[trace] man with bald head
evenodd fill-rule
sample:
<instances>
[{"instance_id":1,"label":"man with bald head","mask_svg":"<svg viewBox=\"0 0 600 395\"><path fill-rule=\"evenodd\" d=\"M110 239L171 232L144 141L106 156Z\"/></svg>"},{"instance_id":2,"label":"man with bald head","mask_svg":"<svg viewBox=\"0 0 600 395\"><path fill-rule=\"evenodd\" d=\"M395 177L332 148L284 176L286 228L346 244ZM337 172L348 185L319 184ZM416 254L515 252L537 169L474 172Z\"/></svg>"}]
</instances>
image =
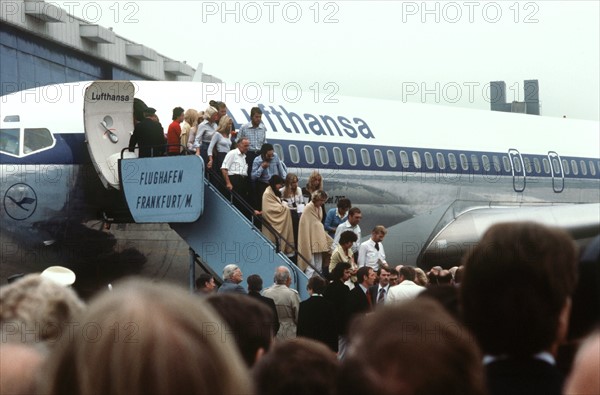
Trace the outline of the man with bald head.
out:
<instances>
[{"instance_id":1,"label":"man with bald head","mask_svg":"<svg viewBox=\"0 0 600 395\"><path fill-rule=\"evenodd\" d=\"M295 338L297 331L298 316L300 301L297 291L289 288L291 281L291 275L289 269L284 266L279 266L276 270L274 276L274 285L264 290L262 294L266 297L273 299L275 303L280 324L279 330L277 333L276 338L281 340Z\"/></svg>"}]
</instances>

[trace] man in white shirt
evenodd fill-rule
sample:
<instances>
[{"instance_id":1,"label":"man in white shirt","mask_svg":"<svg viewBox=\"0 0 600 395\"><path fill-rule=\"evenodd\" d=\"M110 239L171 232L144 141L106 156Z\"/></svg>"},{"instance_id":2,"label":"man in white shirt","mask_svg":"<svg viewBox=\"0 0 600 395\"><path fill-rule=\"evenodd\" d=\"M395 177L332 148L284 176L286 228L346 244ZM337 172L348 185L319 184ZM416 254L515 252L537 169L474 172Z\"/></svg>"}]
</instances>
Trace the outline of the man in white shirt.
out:
<instances>
[{"instance_id":1,"label":"man in white shirt","mask_svg":"<svg viewBox=\"0 0 600 395\"><path fill-rule=\"evenodd\" d=\"M383 226L378 224L373 230L370 239L362 243L359 248L357 267L367 266L373 268L374 271L379 271L380 265L387 264L384 249L382 243L388 230Z\"/></svg>"},{"instance_id":2,"label":"man in white shirt","mask_svg":"<svg viewBox=\"0 0 600 395\"><path fill-rule=\"evenodd\" d=\"M413 267L409 266L404 266L400 269L399 278L400 283L397 285L389 288L388 294L385 300L385 304L391 304L413 299L417 297L418 294L425 290L425 287L418 285L414 282L416 273Z\"/></svg>"},{"instance_id":3,"label":"man in white shirt","mask_svg":"<svg viewBox=\"0 0 600 395\"><path fill-rule=\"evenodd\" d=\"M354 254L356 259L360 243L361 235L361 229L359 225L362 215L361 210L357 207L352 207L348 213L348 219L337 227L334 239L332 246L332 252L338 246L341 234L346 231L353 231L357 236L357 241L353 243L351 248Z\"/></svg>"},{"instance_id":4,"label":"man in white shirt","mask_svg":"<svg viewBox=\"0 0 600 395\"><path fill-rule=\"evenodd\" d=\"M249 149L250 143L248 138L245 137L240 139L236 148L228 152L224 159L221 167L221 171L228 190L236 192L238 194L247 202L249 201L249 184L247 175L248 171L246 160L246 153ZM241 207L236 204L239 208Z\"/></svg>"}]
</instances>

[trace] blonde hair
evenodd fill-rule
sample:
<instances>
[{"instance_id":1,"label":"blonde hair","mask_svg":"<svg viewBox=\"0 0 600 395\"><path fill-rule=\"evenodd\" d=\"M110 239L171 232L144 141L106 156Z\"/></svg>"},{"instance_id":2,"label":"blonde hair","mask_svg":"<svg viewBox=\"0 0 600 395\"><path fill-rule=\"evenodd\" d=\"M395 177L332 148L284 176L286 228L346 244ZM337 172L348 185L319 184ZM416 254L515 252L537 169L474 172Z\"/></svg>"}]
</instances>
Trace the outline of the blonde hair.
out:
<instances>
[{"instance_id":1,"label":"blonde hair","mask_svg":"<svg viewBox=\"0 0 600 395\"><path fill-rule=\"evenodd\" d=\"M306 188L311 193L318 190L322 190L323 188L323 179L319 172L315 170L314 170L309 177L308 180ZM314 189L313 190L312 183L312 182L316 180L318 177L320 180L320 182L318 186Z\"/></svg>"},{"instance_id":2,"label":"blonde hair","mask_svg":"<svg viewBox=\"0 0 600 395\"><path fill-rule=\"evenodd\" d=\"M195 121L196 123L198 119L198 111L192 108L190 108L185 111L184 116L184 120L191 126L193 126Z\"/></svg>"},{"instance_id":3,"label":"blonde hair","mask_svg":"<svg viewBox=\"0 0 600 395\"><path fill-rule=\"evenodd\" d=\"M283 192L282 194L283 198L290 198L296 195L296 190L292 190L291 186L292 182L296 182L298 181L298 177L296 174L292 173L288 173L286 176L285 181Z\"/></svg>"},{"instance_id":4,"label":"blonde hair","mask_svg":"<svg viewBox=\"0 0 600 395\"><path fill-rule=\"evenodd\" d=\"M83 395L100 394L252 394L252 384L245 366L234 344L226 340L228 329L216 313L200 299L173 285L153 283L147 280L133 279L115 285L113 292L105 292L90 303L88 311L80 317L73 337L65 340L50 358L46 367L47 375L42 388L43 393L56 394L75 393Z\"/></svg>"},{"instance_id":5,"label":"blonde hair","mask_svg":"<svg viewBox=\"0 0 600 395\"><path fill-rule=\"evenodd\" d=\"M214 114L218 113L218 111L215 107L209 106L204 112L203 118L206 120L210 119Z\"/></svg>"},{"instance_id":6,"label":"blonde hair","mask_svg":"<svg viewBox=\"0 0 600 395\"><path fill-rule=\"evenodd\" d=\"M229 123L231 120L230 116L224 115L219 121L217 128L217 131L222 134L226 135L226 137L229 136L230 131L230 127Z\"/></svg>"}]
</instances>

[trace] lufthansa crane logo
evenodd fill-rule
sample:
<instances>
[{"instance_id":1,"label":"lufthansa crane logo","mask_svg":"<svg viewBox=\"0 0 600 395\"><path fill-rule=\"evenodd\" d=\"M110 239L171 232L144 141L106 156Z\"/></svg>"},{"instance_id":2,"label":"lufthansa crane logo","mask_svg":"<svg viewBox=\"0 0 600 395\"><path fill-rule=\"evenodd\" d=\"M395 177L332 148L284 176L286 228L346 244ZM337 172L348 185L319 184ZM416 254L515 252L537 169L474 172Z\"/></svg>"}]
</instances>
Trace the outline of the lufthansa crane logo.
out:
<instances>
[{"instance_id":1,"label":"lufthansa crane logo","mask_svg":"<svg viewBox=\"0 0 600 395\"><path fill-rule=\"evenodd\" d=\"M32 216L37 207L37 197L34 190L29 185L22 183L18 183L11 186L5 193L3 202L4 208L8 216L15 220L24 220Z\"/></svg>"}]
</instances>

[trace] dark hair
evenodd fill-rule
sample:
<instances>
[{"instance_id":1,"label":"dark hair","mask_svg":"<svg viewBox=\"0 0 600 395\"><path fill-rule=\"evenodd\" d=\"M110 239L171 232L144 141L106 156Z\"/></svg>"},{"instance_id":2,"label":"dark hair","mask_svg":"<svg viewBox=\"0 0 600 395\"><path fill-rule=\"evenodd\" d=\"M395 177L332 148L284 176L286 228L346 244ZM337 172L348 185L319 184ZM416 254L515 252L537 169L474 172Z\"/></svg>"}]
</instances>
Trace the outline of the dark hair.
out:
<instances>
[{"instance_id":1,"label":"dark hair","mask_svg":"<svg viewBox=\"0 0 600 395\"><path fill-rule=\"evenodd\" d=\"M252 117L256 114L262 114L262 112L260 108L258 107L252 107L251 109L250 116Z\"/></svg>"},{"instance_id":2,"label":"dark hair","mask_svg":"<svg viewBox=\"0 0 600 395\"><path fill-rule=\"evenodd\" d=\"M399 275L404 276L405 280L414 281L416 276L416 273L414 268L410 266L404 266L400 268Z\"/></svg>"},{"instance_id":3,"label":"dark hair","mask_svg":"<svg viewBox=\"0 0 600 395\"><path fill-rule=\"evenodd\" d=\"M369 278L368 277L369 273L369 270L372 270L372 268L368 266L364 266L359 268L356 274L357 279L357 283L360 284L363 282L365 277Z\"/></svg>"},{"instance_id":4,"label":"dark hair","mask_svg":"<svg viewBox=\"0 0 600 395\"><path fill-rule=\"evenodd\" d=\"M332 279L337 280L341 279L343 275L345 270L351 269L351 264L348 262L339 262L334 268L331 272L330 274Z\"/></svg>"},{"instance_id":5,"label":"dark hair","mask_svg":"<svg viewBox=\"0 0 600 395\"><path fill-rule=\"evenodd\" d=\"M181 107L176 107L173 109L173 113L172 120L178 119L180 115L184 113L184 109Z\"/></svg>"},{"instance_id":6,"label":"dark hair","mask_svg":"<svg viewBox=\"0 0 600 395\"><path fill-rule=\"evenodd\" d=\"M341 233L339 241L339 245L344 244L349 242L353 242L353 243L357 241L358 237L353 231L345 231Z\"/></svg>"},{"instance_id":7,"label":"dark hair","mask_svg":"<svg viewBox=\"0 0 600 395\"><path fill-rule=\"evenodd\" d=\"M361 213L361 210L357 207L353 207L349 210L348 215L349 216L354 216L356 214Z\"/></svg>"},{"instance_id":8,"label":"dark hair","mask_svg":"<svg viewBox=\"0 0 600 395\"><path fill-rule=\"evenodd\" d=\"M253 374L257 393L263 395L306 394L312 394L327 395L336 393L336 379L339 368L339 364L333 352L325 345L317 341L305 338L296 338L275 344L271 351L259 360L254 369Z\"/></svg>"},{"instance_id":9,"label":"dark hair","mask_svg":"<svg viewBox=\"0 0 600 395\"><path fill-rule=\"evenodd\" d=\"M377 272L377 275L380 276L382 271L385 271L391 274L391 270L393 270L388 266L384 264L380 266Z\"/></svg>"},{"instance_id":10,"label":"dark hair","mask_svg":"<svg viewBox=\"0 0 600 395\"><path fill-rule=\"evenodd\" d=\"M576 282L576 252L573 241L564 231L529 222L496 224L488 229L479 243L466 257L464 277L460 289L460 299L465 320L477 337L484 352L491 355L529 356L548 349L557 339L560 315L574 289Z\"/></svg>"},{"instance_id":11,"label":"dark hair","mask_svg":"<svg viewBox=\"0 0 600 395\"><path fill-rule=\"evenodd\" d=\"M325 280L319 276L314 276L309 279L307 286L307 289L311 289L314 293L320 294L324 294L327 285Z\"/></svg>"},{"instance_id":12,"label":"dark hair","mask_svg":"<svg viewBox=\"0 0 600 395\"><path fill-rule=\"evenodd\" d=\"M210 274L206 273L201 273L196 280L195 283L197 289L201 289L206 287L207 283L209 283L212 278L213 278Z\"/></svg>"},{"instance_id":13,"label":"dark hair","mask_svg":"<svg viewBox=\"0 0 600 395\"><path fill-rule=\"evenodd\" d=\"M210 100L209 102L209 106L213 107L216 109L218 109L226 107L226 105L225 103L220 101Z\"/></svg>"},{"instance_id":14,"label":"dark hair","mask_svg":"<svg viewBox=\"0 0 600 395\"><path fill-rule=\"evenodd\" d=\"M342 198L338 201L337 206L337 208L340 209L350 209L352 205L350 200L346 198Z\"/></svg>"},{"instance_id":15,"label":"dark hair","mask_svg":"<svg viewBox=\"0 0 600 395\"><path fill-rule=\"evenodd\" d=\"M255 361L257 351L261 348L268 352L271 343L273 334L272 332L274 316L272 310L268 308L265 304L247 295L228 293L222 293L209 296L206 300L224 320L232 332L236 343L247 366L252 366Z\"/></svg>"},{"instance_id":16,"label":"dark hair","mask_svg":"<svg viewBox=\"0 0 600 395\"><path fill-rule=\"evenodd\" d=\"M249 291L254 291L258 292L262 290L263 286L263 281L261 277L257 274L253 274L249 276L248 276L246 281L247 281Z\"/></svg>"},{"instance_id":17,"label":"dark hair","mask_svg":"<svg viewBox=\"0 0 600 395\"><path fill-rule=\"evenodd\" d=\"M272 144L268 143L264 143L261 147L260 152L261 158L264 160L267 153L267 152L275 150Z\"/></svg>"},{"instance_id":18,"label":"dark hair","mask_svg":"<svg viewBox=\"0 0 600 395\"><path fill-rule=\"evenodd\" d=\"M449 395L485 395L484 371L479 352L469 333L436 302L425 298L418 298L409 303L386 305L377 310L366 319L358 321L351 329L349 339L352 349L343 361L338 381L338 393L346 395L381 395L404 394ZM425 335L432 329L435 335Z\"/></svg>"},{"instance_id":19,"label":"dark hair","mask_svg":"<svg viewBox=\"0 0 600 395\"><path fill-rule=\"evenodd\" d=\"M284 185L284 181L282 177L276 174L274 174L269 180L269 184L272 190L275 195L281 198L281 194L280 190L275 186L278 184Z\"/></svg>"}]
</instances>

